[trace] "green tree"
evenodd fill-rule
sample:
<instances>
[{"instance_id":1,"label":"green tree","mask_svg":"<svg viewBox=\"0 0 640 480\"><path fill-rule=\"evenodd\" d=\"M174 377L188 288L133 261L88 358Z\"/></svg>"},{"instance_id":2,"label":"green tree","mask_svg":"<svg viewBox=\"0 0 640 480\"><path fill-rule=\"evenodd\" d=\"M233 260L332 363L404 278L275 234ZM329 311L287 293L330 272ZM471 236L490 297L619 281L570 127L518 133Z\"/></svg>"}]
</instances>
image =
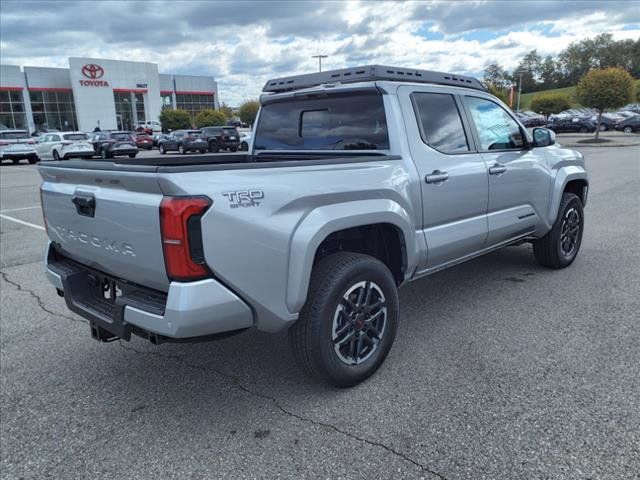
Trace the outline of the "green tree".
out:
<instances>
[{"instance_id":1,"label":"green tree","mask_svg":"<svg viewBox=\"0 0 640 480\"><path fill-rule=\"evenodd\" d=\"M243 102L239 109L239 116L241 121L251 126L254 122L259 108L259 102L256 100L251 100Z\"/></svg>"},{"instance_id":2,"label":"green tree","mask_svg":"<svg viewBox=\"0 0 640 480\"><path fill-rule=\"evenodd\" d=\"M618 108L632 101L634 90L634 84L633 79L627 71L621 68L608 68L589 71L579 82L576 88L576 97L583 106L596 109L598 112L597 128L595 134L596 142L599 135L599 128L602 114L605 109L613 109Z\"/></svg>"},{"instance_id":3,"label":"green tree","mask_svg":"<svg viewBox=\"0 0 640 480\"><path fill-rule=\"evenodd\" d=\"M558 92L552 92L548 93L541 93L535 96L531 101L530 108L534 111L547 116L551 114L558 113L571 107L571 102L570 97L566 94Z\"/></svg>"},{"instance_id":4,"label":"green tree","mask_svg":"<svg viewBox=\"0 0 640 480\"><path fill-rule=\"evenodd\" d=\"M497 63L491 63L485 68L484 73L483 80L485 85L488 89L495 88L499 90L503 90L509 87L511 84L508 73Z\"/></svg>"},{"instance_id":5,"label":"green tree","mask_svg":"<svg viewBox=\"0 0 640 480\"><path fill-rule=\"evenodd\" d=\"M208 126L221 126L226 124L226 117L222 111L218 110L209 109L205 109L200 111L195 118L195 124L196 128L202 128Z\"/></svg>"},{"instance_id":6,"label":"green tree","mask_svg":"<svg viewBox=\"0 0 640 480\"><path fill-rule=\"evenodd\" d=\"M508 88L501 88L491 84L487 84L487 89L490 93L499 99L503 102L508 105L509 103L509 92Z\"/></svg>"},{"instance_id":7,"label":"green tree","mask_svg":"<svg viewBox=\"0 0 640 480\"><path fill-rule=\"evenodd\" d=\"M225 116L228 121L234 117L233 109L225 103L224 102L220 105L219 109Z\"/></svg>"},{"instance_id":8,"label":"green tree","mask_svg":"<svg viewBox=\"0 0 640 480\"><path fill-rule=\"evenodd\" d=\"M541 89L546 90L553 89L557 87L558 83L558 67L552 56L547 56L544 60L541 65L540 70Z\"/></svg>"},{"instance_id":9,"label":"green tree","mask_svg":"<svg viewBox=\"0 0 640 480\"><path fill-rule=\"evenodd\" d=\"M513 73L512 78L513 82L517 84L521 81L521 89L523 93L532 92L538 90L539 85L538 80L540 76L542 59L535 49L525 55Z\"/></svg>"},{"instance_id":10,"label":"green tree","mask_svg":"<svg viewBox=\"0 0 640 480\"><path fill-rule=\"evenodd\" d=\"M171 109L162 109L160 116L160 121L164 132L172 131L180 129L187 129L191 127L191 120L190 115L186 111L178 109L175 110Z\"/></svg>"}]
</instances>

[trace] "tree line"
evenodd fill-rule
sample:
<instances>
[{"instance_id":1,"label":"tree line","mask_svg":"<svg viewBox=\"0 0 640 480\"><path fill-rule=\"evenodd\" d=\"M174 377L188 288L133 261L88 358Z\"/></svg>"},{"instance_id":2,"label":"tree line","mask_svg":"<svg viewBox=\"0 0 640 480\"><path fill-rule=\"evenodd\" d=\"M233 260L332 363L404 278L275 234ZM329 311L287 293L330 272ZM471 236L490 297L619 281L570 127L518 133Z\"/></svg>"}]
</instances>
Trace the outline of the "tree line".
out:
<instances>
[{"instance_id":1,"label":"tree line","mask_svg":"<svg viewBox=\"0 0 640 480\"><path fill-rule=\"evenodd\" d=\"M512 85L518 85L522 79L521 87L523 93L573 86L592 69L601 69L613 67L622 68L628 72L635 78L640 78L640 38L636 40L630 39L615 41L610 33L604 33L593 38L574 42L554 57L550 55L542 58L535 49L525 55L514 70L510 72L504 69L499 63L495 62L487 66L484 72L484 82L491 91L504 91Z\"/></svg>"}]
</instances>

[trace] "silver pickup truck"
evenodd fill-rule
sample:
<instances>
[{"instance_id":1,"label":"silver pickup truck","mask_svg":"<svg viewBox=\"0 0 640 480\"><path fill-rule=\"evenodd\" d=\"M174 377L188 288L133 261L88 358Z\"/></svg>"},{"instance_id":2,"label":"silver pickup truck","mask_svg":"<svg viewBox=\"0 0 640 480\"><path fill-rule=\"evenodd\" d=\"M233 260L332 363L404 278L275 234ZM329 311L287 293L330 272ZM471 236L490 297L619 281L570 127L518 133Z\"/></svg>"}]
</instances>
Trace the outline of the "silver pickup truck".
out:
<instances>
[{"instance_id":1,"label":"silver pickup truck","mask_svg":"<svg viewBox=\"0 0 640 480\"><path fill-rule=\"evenodd\" d=\"M40 163L42 205L50 241L46 257L46 273L71 310L88 319L93 337L99 341L129 340L132 333L155 343L197 341L231 335L253 327L269 333L287 329L295 358L307 372L342 388L360 382L375 372L390 351L399 323L398 286L507 245L531 242L536 261L549 268L565 268L573 262L581 245L588 181L582 154L557 146L553 132L537 127L530 135L513 113L474 78L421 70L379 66L367 66L275 79L266 84L248 153L244 154L182 156L132 159L52 161Z\"/></svg>"}]
</instances>

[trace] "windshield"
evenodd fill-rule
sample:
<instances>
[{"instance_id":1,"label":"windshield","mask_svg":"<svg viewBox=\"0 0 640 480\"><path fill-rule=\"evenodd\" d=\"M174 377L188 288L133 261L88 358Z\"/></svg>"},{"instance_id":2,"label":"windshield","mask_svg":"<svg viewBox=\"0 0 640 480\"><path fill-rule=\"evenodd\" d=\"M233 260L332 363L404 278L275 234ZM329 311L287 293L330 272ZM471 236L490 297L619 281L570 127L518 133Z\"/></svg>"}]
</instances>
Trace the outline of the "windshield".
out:
<instances>
[{"instance_id":1,"label":"windshield","mask_svg":"<svg viewBox=\"0 0 640 480\"><path fill-rule=\"evenodd\" d=\"M254 141L255 150L370 150L389 149L389 141L382 97L378 92L351 92L347 94L338 94L322 97L293 98L280 102L270 103L262 107Z\"/></svg>"},{"instance_id":2,"label":"windshield","mask_svg":"<svg viewBox=\"0 0 640 480\"><path fill-rule=\"evenodd\" d=\"M19 132L13 131L15 132L0 132L0 138L5 139L24 139L29 138L29 137L26 131L17 131Z\"/></svg>"},{"instance_id":3,"label":"windshield","mask_svg":"<svg viewBox=\"0 0 640 480\"><path fill-rule=\"evenodd\" d=\"M131 141L132 139L131 135L127 133L115 133L117 134L112 134L112 138L115 140L120 141Z\"/></svg>"},{"instance_id":4,"label":"windshield","mask_svg":"<svg viewBox=\"0 0 640 480\"><path fill-rule=\"evenodd\" d=\"M76 141L87 140L89 136L83 133L75 133L73 134L64 134L63 136L65 140Z\"/></svg>"}]
</instances>

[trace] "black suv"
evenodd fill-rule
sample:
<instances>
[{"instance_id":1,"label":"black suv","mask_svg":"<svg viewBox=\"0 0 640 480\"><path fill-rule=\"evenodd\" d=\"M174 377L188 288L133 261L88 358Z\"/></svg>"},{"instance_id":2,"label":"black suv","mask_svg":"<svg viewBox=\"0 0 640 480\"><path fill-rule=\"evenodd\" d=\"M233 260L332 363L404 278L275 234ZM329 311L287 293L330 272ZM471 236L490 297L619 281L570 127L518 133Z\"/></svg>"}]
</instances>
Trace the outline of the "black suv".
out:
<instances>
[{"instance_id":1,"label":"black suv","mask_svg":"<svg viewBox=\"0 0 640 480\"><path fill-rule=\"evenodd\" d=\"M217 153L221 150L228 150L235 153L239 148L240 142L240 137L236 127L230 126L212 126L210 127L205 127L201 129L205 138L208 142L208 151Z\"/></svg>"},{"instance_id":2,"label":"black suv","mask_svg":"<svg viewBox=\"0 0 640 480\"><path fill-rule=\"evenodd\" d=\"M158 146L160 154L164 154L170 151L177 151L181 154L186 154L192 151L197 151L201 153L205 153L207 146L207 142L201 130L176 130L158 141Z\"/></svg>"},{"instance_id":3,"label":"black suv","mask_svg":"<svg viewBox=\"0 0 640 480\"><path fill-rule=\"evenodd\" d=\"M93 146L96 155L100 156L104 159L112 158L115 156L128 156L133 159L138 153L138 149L136 145L136 141L131 132L125 131L103 131L92 133L89 141Z\"/></svg>"}]
</instances>

